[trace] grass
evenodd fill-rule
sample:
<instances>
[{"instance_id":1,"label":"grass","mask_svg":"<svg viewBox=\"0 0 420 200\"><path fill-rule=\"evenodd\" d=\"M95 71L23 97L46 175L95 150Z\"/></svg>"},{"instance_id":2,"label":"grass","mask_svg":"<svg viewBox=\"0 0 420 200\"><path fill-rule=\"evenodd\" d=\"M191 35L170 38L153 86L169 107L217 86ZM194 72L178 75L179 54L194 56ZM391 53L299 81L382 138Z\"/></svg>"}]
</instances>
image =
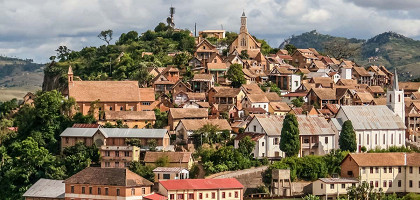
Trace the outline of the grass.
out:
<instances>
[{"instance_id":1,"label":"grass","mask_svg":"<svg viewBox=\"0 0 420 200\"><path fill-rule=\"evenodd\" d=\"M41 89L41 87L33 86L27 86L25 87L14 87L8 88L0 87L0 102L3 101L7 101L12 99L15 98L18 100L23 100L23 98L27 93L28 92L36 92L36 91Z\"/></svg>"}]
</instances>

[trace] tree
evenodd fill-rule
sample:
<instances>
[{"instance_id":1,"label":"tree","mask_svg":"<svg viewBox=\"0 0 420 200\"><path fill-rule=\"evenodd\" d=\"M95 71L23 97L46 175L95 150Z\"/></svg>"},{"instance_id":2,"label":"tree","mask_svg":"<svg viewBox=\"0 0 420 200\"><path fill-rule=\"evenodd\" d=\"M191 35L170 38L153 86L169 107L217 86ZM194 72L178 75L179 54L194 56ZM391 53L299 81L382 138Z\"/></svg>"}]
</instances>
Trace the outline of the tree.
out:
<instances>
[{"instance_id":1,"label":"tree","mask_svg":"<svg viewBox=\"0 0 420 200\"><path fill-rule=\"evenodd\" d=\"M71 176L84 169L89 166L90 166L91 163L99 163L99 156L100 158L99 150L95 145L93 146L87 146L83 143L82 142L78 142L75 146L68 147L63 150L63 155L65 156L63 160L64 166L66 167L67 175Z\"/></svg>"},{"instance_id":2,"label":"tree","mask_svg":"<svg viewBox=\"0 0 420 200\"><path fill-rule=\"evenodd\" d=\"M246 83L246 80L244 74L242 70L242 66L239 64L231 64L227 72L226 77L231 81L232 81L231 85L236 88L239 88L241 85Z\"/></svg>"},{"instance_id":3,"label":"tree","mask_svg":"<svg viewBox=\"0 0 420 200\"><path fill-rule=\"evenodd\" d=\"M306 196L301 199L303 200L319 200L321 199L317 196L310 194L306 195Z\"/></svg>"},{"instance_id":4,"label":"tree","mask_svg":"<svg viewBox=\"0 0 420 200\"><path fill-rule=\"evenodd\" d=\"M240 153L242 153L243 156L250 158L252 157L251 155L255 147L256 142L252 140L251 139L249 136L247 136L240 140L238 145L239 147L238 149Z\"/></svg>"},{"instance_id":5,"label":"tree","mask_svg":"<svg viewBox=\"0 0 420 200\"><path fill-rule=\"evenodd\" d=\"M298 123L295 115L291 114L287 114L283 122L283 127L281 131L280 149L285 153L287 157L297 156L299 152L300 148L299 131L298 127Z\"/></svg>"},{"instance_id":6,"label":"tree","mask_svg":"<svg viewBox=\"0 0 420 200\"><path fill-rule=\"evenodd\" d=\"M349 40L342 38L335 38L331 40L324 43L324 50L325 54L330 55L335 58L339 60L342 59L346 59L350 57L354 57L357 53L358 54L361 47L360 45L350 43Z\"/></svg>"},{"instance_id":7,"label":"tree","mask_svg":"<svg viewBox=\"0 0 420 200\"><path fill-rule=\"evenodd\" d=\"M356 135L354 129L350 120L346 120L348 121L345 121L342 127L339 138L339 145L341 150L346 151L355 152L357 149Z\"/></svg>"},{"instance_id":8,"label":"tree","mask_svg":"<svg viewBox=\"0 0 420 200\"><path fill-rule=\"evenodd\" d=\"M362 183L357 186L353 186L349 188L347 188L347 192L349 199L360 200L376 199L377 192L374 188L373 185L369 185L367 182L363 181ZM381 189L382 191L382 188Z\"/></svg>"},{"instance_id":9,"label":"tree","mask_svg":"<svg viewBox=\"0 0 420 200\"><path fill-rule=\"evenodd\" d=\"M109 29L110 30L101 31L100 35L99 33L97 37L102 40L106 42L108 46L110 42L113 38L112 39L113 31Z\"/></svg>"},{"instance_id":10,"label":"tree","mask_svg":"<svg viewBox=\"0 0 420 200\"><path fill-rule=\"evenodd\" d=\"M18 107L18 103L16 98L13 99L5 102L0 102L0 119L1 119L9 114L10 112Z\"/></svg>"},{"instance_id":11,"label":"tree","mask_svg":"<svg viewBox=\"0 0 420 200\"><path fill-rule=\"evenodd\" d=\"M158 109L154 109L155 114L156 118L155 124L152 126L155 128L163 128L168 125L168 113L166 112L162 112Z\"/></svg>"},{"instance_id":12,"label":"tree","mask_svg":"<svg viewBox=\"0 0 420 200\"><path fill-rule=\"evenodd\" d=\"M163 156L159 158L158 158L155 163L156 165L156 167L167 167L169 164L169 157L167 156Z\"/></svg>"},{"instance_id":13,"label":"tree","mask_svg":"<svg viewBox=\"0 0 420 200\"><path fill-rule=\"evenodd\" d=\"M69 56L72 51L73 50L71 50L65 46L59 46L58 49L54 50L57 52L57 57L60 61L61 62L65 61L69 59Z\"/></svg>"},{"instance_id":14,"label":"tree","mask_svg":"<svg viewBox=\"0 0 420 200\"><path fill-rule=\"evenodd\" d=\"M218 136L218 132L220 132L219 126L208 123L208 124L203 125L202 127L195 131L194 132L192 136L193 138L194 145L197 147L199 147L206 143L211 144L209 145L217 143L221 141L219 137Z\"/></svg>"},{"instance_id":15,"label":"tree","mask_svg":"<svg viewBox=\"0 0 420 200\"><path fill-rule=\"evenodd\" d=\"M240 56L241 59L249 59L249 53L248 55L247 50L242 50Z\"/></svg>"},{"instance_id":16,"label":"tree","mask_svg":"<svg viewBox=\"0 0 420 200\"><path fill-rule=\"evenodd\" d=\"M154 175L152 167L148 166L145 166L141 163L137 161L132 161L131 163L130 161L129 170L130 170L135 173L142 177L143 177L152 182L154 182Z\"/></svg>"},{"instance_id":17,"label":"tree","mask_svg":"<svg viewBox=\"0 0 420 200\"><path fill-rule=\"evenodd\" d=\"M284 49L287 50L289 55L292 55L293 54L296 49L297 51L297 48L292 44L288 44L286 45L285 45Z\"/></svg>"},{"instance_id":18,"label":"tree","mask_svg":"<svg viewBox=\"0 0 420 200\"><path fill-rule=\"evenodd\" d=\"M187 53L183 52L185 53L180 53L176 54L173 58L173 63L177 66L182 69L186 67L187 66L189 61L192 57L189 53Z\"/></svg>"},{"instance_id":19,"label":"tree","mask_svg":"<svg viewBox=\"0 0 420 200\"><path fill-rule=\"evenodd\" d=\"M167 31L169 28L170 27L165 24L161 22L161 23L158 24L154 29L155 32L160 32Z\"/></svg>"},{"instance_id":20,"label":"tree","mask_svg":"<svg viewBox=\"0 0 420 200\"><path fill-rule=\"evenodd\" d=\"M156 151L157 149L156 150L157 145L157 141L155 139L151 139L147 141L147 145L148 145L150 151Z\"/></svg>"},{"instance_id":21,"label":"tree","mask_svg":"<svg viewBox=\"0 0 420 200\"><path fill-rule=\"evenodd\" d=\"M302 97L298 97L292 100L292 104L296 107L302 107L302 106L304 102L304 101Z\"/></svg>"}]
</instances>

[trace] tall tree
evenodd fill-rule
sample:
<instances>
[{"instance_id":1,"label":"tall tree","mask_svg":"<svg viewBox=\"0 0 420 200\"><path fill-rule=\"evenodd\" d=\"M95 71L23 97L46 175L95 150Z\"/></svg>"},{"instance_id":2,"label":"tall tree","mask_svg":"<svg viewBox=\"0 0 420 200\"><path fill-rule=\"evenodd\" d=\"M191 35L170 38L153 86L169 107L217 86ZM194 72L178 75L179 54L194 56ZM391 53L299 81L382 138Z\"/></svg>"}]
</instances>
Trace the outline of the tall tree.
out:
<instances>
[{"instance_id":1,"label":"tall tree","mask_svg":"<svg viewBox=\"0 0 420 200\"><path fill-rule=\"evenodd\" d=\"M69 56L72 51L73 50L71 50L65 46L59 46L58 49L54 50L57 52L57 57L60 61L61 62L65 61L69 59Z\"/></svg>"},{"instance_id":2,"label":"tall tree","mask_svg":"<svg viewBox=\"0 0 420 200\"><path fill-rule=\"evenodd\" d=\"M336 38L324 43L324 49L325 53L337 59L346 59L350 57L352 57L361 52L359 51L361 47L361 46L357 44L351 44L348 39L340 38Z\"/></svg>"},{"instance_id":3,"label":"tall tree","mask_svg":"<svg viewBox=\"0 0 420 200\"><path fill-rule=\"evenodd\" d=\"M287 157L297 156L299 152L300 148L299 131L298 127L298 123L295 115L291 114L287 114L283 122L283 125L281 133L280 148L285 153Z\"/></svg>"},{"instance_id":4,"label":"tall tree","mask_svg":"<svg viewBox=\"0 0 420 200\"><path fill-rule=\"evenodd\" d=\"M246 83L246 78L245 80L244 74L242 70L242 66L239 64L232 64L231 66L230 64L229 70L228 70L226 75L229 80L232 81L231 85L236 88L239 88L241 85Z\"/></svg>"},{"instance_id":5,"label":"tall tree","mask_svg":"<svg viewBox=\"0 0 420 200\"><path fill-rule=\"evenodd\" d=\"M110 42L113 38L112 39L113 31L109 29L110 30L101 31L100 35L99 33L97 37L102 40L106 42L108 46Z\"/></svg>"},{"instance_id":6,"label":"tall tree","mask_svg":"<svg viewBox=\"0 0 420 200\"><path fill-rule=\"evenodd\" d=\"M238 147L239 152L241 152L243 156L250 158L251 158L252 151L254 150L256 142L252 140L251 139L249 136L247 136L245 137L239 141L239 145L238 143L239 149Z\"/></svg>"},{"instance_id":7,"label":"tall tree","mask_svg":"<svg viewBox=\"0 0 420 200\"><path fill-rule=\"evenodd\" d=\"M347 151L354 152L357 150L356 135L351 121L350 120L346 120L348 121L345 121L342 127L342 129L340 133L339 140L340 149L344 151Z\"/></svg>"}]
</instances>

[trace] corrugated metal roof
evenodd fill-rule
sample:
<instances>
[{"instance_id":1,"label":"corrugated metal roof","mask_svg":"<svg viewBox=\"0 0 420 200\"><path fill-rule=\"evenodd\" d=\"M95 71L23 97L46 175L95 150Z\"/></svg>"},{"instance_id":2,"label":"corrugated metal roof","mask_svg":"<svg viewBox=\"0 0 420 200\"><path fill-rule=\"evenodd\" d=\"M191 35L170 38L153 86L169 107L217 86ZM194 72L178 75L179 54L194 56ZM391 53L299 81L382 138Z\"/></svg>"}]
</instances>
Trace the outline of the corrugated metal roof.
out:
<instances>
[{"instance_id":1,"label":"corrugated metal roof","mask_svg":"<svg viewBox=\"0 0 420 200\"><path fill-rule=\"evenodd\" d=\"M130 138L163 138L167 132L167 130L165 129L141 129L119 128L68 128L67 129L63 131L60 135L62 137L91 137L99 130L106 138L110 137L115 138L115 137Z\"/></svg>"},{"instance_id":2,"label":"corrugated metal roof","mask_svg":"<svg viewBox=\"0 0 420 200\"><path fill-rule=\"evenodd\" d=\"M396 129L406 129L406 128L401 118L398 116L386 106L382 105L378 105L374 106L342 106L339 112L344 112L348 119L352 121L352 124L355 130L373 130Z\"/></svg>"},{"instance_id":3,"label":"corrugated metal roof","mask_svg":"<svg viewBox=\"0 0 420 200\"><path fill-rule=\"evenodd\" d=\"M154 169L153 172L173 172L178 173L182 171L183 170L185 170L189 171L185 168L177 167L158 167Z\"/></svg>"},{"instance_id":4,"label":"corrugated metal roof","mask_svg":"<svg viewBox=\"0 0 420 200\"><path fill-rule=\"evenodd\" d=\"M324 117L300 115L296 115L297 120L299 125L299 129L300 135L334 135L335 133L331 126ZM283 126L283 121L285 116L272 115L270 116L255 116L262 127L267 134L268 135L281 135L281 131Z\"/></svg>"},{"instance_id":5,"label":"corrugated metal roof","mask_svg":"<svg viewBox=\"0 0 420 200\"><path fill-rule=\"evenodd\" d=\"M54 198L63 198L64 200L65 190L65 185L62 180L57 180L45 179L41 178L33 185L23 194L23 197L33 197Z\"/></svg>"},{"instance_id":6,"label":"corrugated metal roof","mask_svg":"<svg viewBox=\"0 0 420 200\"><path fill-rule=\"evenodd\" d=\"M333 183L357 183L359 182L358 179L354 178L319 178L319 180L323 182L328 184Z\"/></svg>"}]
</instances>

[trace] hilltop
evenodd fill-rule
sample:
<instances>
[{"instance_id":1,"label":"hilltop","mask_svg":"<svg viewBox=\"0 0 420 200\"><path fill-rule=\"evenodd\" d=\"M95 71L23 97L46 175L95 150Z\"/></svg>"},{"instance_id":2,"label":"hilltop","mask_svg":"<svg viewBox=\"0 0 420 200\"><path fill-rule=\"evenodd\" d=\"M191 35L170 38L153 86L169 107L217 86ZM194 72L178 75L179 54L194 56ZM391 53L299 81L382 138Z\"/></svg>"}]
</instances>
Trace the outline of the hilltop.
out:
<instances>
[{"instance_id":1,"label":"hilltop","mask_svg":"<svg viewBox=\"0 0 420 200\"><path fill-rule=\"evenodd\" d=\"M351 58L359 64L364 66L373 65L383 65L391 70L397 67L401 73L401 79L404 80L410 79L416 77L420 77L420 67L416 67L420 65L420 41L409 38L397 33L391 32L386 32L375 36L367 40L339 37L318 33L316 30L308 32L299 35L290 37L283 42L280 46L281 49L287 44L292 44L298 48L316 48L319 52L323 52L325 43L337 39L347 40L349 44L359 46L361 50L357 55Z\"/></svg>"},{"instance_id":2,"label":"hilltop","mask_svg":"<svg viewBox=\"0 0 420 200\"><path fill-rule=\"evenodd\" d=\"M42 82L43 78L43 64L34 63L32 59L27 59L13 58L4 56L0 56L0 101L9 100L13 98L21 98L29 91L33 92L37 90L41 89Z\"/></svg>"}]
</instances>

